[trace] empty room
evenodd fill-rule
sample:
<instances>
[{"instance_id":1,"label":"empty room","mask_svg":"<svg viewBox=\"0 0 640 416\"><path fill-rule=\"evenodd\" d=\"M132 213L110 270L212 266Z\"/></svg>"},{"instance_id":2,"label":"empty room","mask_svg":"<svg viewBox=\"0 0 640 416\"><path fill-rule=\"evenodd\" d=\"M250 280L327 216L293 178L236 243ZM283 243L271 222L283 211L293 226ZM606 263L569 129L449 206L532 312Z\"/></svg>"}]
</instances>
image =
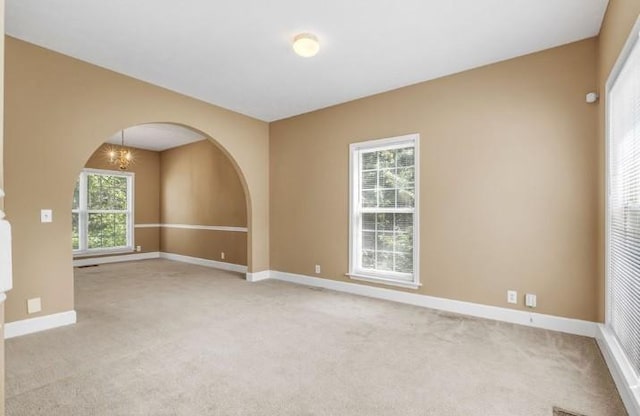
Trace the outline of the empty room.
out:
<instances>
[{"instance_id":1,"label":"empty room","mask_svg":"<svg viewBox=\"0 0 640 416\"><path fill-rule=\"evenodd\" d=\"M1 50L0 243L0 416L194 415L640 416L640 0L402 0L302 1L0 0L5 38Z\"/></svg>"}]
</instances>

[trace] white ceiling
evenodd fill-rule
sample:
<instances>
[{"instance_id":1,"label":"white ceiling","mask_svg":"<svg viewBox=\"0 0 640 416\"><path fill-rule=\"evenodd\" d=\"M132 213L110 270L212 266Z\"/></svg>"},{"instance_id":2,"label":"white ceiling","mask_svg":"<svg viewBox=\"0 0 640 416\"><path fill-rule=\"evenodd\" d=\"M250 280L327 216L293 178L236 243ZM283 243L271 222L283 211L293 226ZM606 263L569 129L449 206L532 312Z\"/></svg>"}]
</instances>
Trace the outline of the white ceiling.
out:
<instances>
[{"instance_id":1,"label":"white ceiling","mask_svg":"<svg viewBox=\"0 0 640 416\"><path fill-rule=\"evenodd\" d=\"M153 123L140 125L127 128L124 132L125 145L138 148L156 151L160 151L198 141L203 140L205 137L194 130L177 125L162 123ZM121 135L119 131L106 141L113 144L121 144Z\"/></svg>"},{"instance_id":2,"label":"white ceiling","mask_svg":"<svg viewBox=\"0 0 640 416\"><path fill-rule=\"evenodd\" d=\"M6 33L12 36L265 121L280 119L381 92L598 35L608 0L316 0L235 0L231 1L191 0L6 0ZM290 44L294 34L310 30L320 38L321 51L315 58L300 58L292 52Z\"/></svg>"}]
</instances>

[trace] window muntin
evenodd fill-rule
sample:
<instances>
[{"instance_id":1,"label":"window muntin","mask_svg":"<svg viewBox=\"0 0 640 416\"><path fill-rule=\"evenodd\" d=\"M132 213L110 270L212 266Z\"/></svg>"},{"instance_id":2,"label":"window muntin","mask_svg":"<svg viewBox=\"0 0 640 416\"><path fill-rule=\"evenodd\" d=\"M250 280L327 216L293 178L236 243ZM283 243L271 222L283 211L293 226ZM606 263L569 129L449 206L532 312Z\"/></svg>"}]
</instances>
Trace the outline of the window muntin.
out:
<instances>
[{"instance_id":1,"label":"window muntin","mask_svg":"<svg viewBox=\"0 0 640 416\"><path fill-rule=\"evenodd\" d=\"M362 278L413 287L418 286L417 237L417 187L416 182L418 166L417 160L418 138L417 134L395 138L378 140L351 145L351 226L350 275L355 278Z\"/></svg>"},{"instance_id":2,"label":"window muntin","mask_svg":"<svg viewBox=\"0 0 640 416\"><path fill-rule=\"evenodd\" d=\"M72 210L72 246L76 254L99 252L129 251L133 249L133 196L133 174L118 172L86 169L81 173L74 191Z\"/></svg>"}]
</instances>

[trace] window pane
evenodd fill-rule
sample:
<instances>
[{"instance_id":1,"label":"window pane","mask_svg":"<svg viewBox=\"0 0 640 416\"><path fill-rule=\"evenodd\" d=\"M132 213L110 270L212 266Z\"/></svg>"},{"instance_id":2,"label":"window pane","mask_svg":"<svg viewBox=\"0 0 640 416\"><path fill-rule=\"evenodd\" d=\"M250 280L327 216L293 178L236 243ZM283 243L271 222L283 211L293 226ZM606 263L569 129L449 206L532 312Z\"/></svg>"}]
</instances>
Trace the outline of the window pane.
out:
<instances>
[{"instance_id":1,"label":"window pane","mask_svg":"<svg viewBox=\"0 0 640 416\"><path fill-rule=\"evenodd\" d=\"M373 170L375 171L366 171L362 173L362 189L372 189L372 190L377 188L377 171Z\"/></svg>"},{"instance_id":2,"label":"window pane","mask_svg":"<svg viewBox=\"0 0 640 416\"><path fill-rule=\"evenodd\" d=\"M377 258L376 264L376 268L377 270L386 271L393 271L393 253L378 253Z\"/></svg>"},{"instance_id":3,"label":"window pane","mask_svg":"<svg viewBox=\"0 0 640 416\"><path fill-rule=\"evenodd\" d=\"M407 213L398 213L400 214L395 214L394 218L395 222L395 231L403 233L413 233L413 214Z\"/></svg>"},{"instance_id":4,"label":"window pane","mask_svg":"<svg viewBox=\"0 0 640 416\"><path fill-rule=\"evenodd\" d=\"M373 231L363 231L362 236L362 249L365 250L375 250L375 232Z\"/></svg>"},{"instance_id":5,"label":"window pane","mask_svg":"<svg viewBox=\"0 0 640 416\"><path fill-rule=\"evenodd\" d=\"M363 191L362 194L363 197L362 200L363 207L376 207L377 205L377 192L375 191Z\"/></svg>"},{"instance_id":6,"label":"window pane","mask_svg":"<svg viewBox=\"0 0 640 416\"><path fill-rule=\"evenodd\" d=\"M79 249L79 214L77 213L72 213L72 248L75 250Z\"/></svg>"},{"instance_id":7,"label":"window pane","mask_svg":"<svg viewBox=\"0 0 640 416\"><path fill-rule=\"evenodd\" d=\"M369 152L367 153L362 153L362 169L365 170L373 169L377 169L377 152Z\"/></svg>"},{"instance_id":8,"label":"window pane","mask_svg":"<svg viewBox=\"0 0 640 416\"><path fill-rule=\"evenodd\" d=\"M98 213L88 213L88 248L101 248L122 247L127 245L127 213L110 213L106 214Z\"/></svg>"},{"instance_id":9,"label":"window pane","mask_svg":"<svg viewBox=\"0 0 640 416\"><path fill-rule=\"evenodd\" d=\"M374 269L375 267L375 252L371 250L368 251L366 250L362 252L362 266L363 268Z\"/></svg>"},{"instance_id":10,"label":"window pane","mask_svg":"<svg viewBox=\"0 0 640 416\"><path fill-rule=\"evenodd\" d=\"M407 147L409 148L397 149L397 167L411 166L415 165L414 164L414 147Z\"/></svg>"},{"instance_id":11,"label":"window pane","mask_svg":"<svg viewBox=\"0 0 640 416\"><path fill-rule=\"evenodd\" d=\"M396 188L396 169L384 169L379 171L379 180L380 188Z\"/></svg>"},{"instance_id":12,"label":"window pane","mask_svg":"<svg viewBox=\"0 0 640 416\"><path fill-rule=\"evenodd\" d=\"M410 252L409 254L396 254L395 261L395 271L403 273L413 273L413 256Z\"/></svg>"},{"instance_id":13,"label":"window pane","mask_svg":"<svg viewBox=\"0 0 640 416\"><path fill-rule=\"evenodd\" d=\"M377 232L376 235L377 237L376 248L378 252L383 251L387 251L392 252L394 248L394 236L393 232Z\"/></svg>"},{"instance_id":14,"label":"window pane","mask_svg":"<svg viewBox=\"0 0 640 416\"><path fill-rule=\"evenodd\" d=\"M385 150L377 152L378 156L379 166L380 169L387 168L391 168L396 167L396 150Z\"/></svg>"},{"instance_id":15,"label":"window pane","mask_svg":"<svg viewBox=\"0 0 640 416\"><path fill-rule=\"evenodd\" d=\"M376 214L372 213L365 213L364 215L363 213L362 228L364 230L375 230L376 228Z\"/></svg>"},{"instance_id":16,"label":"window pane","mask_svg":"<svg viewBox=\"0 0 640 416\"><path fill-rule=\"evenodd\" d=\"M406 233L395 233L395 251L401 253L411 253L413 248L413 235Z\"/></svg>"},{"instance_id":17,"label":"window pane","mask_svg":"<svg viewBox=\"0 0 640 416\"><path fill-rule=\"evenodd\" d=\"M393 231L394 227L394 214L392 213L384 213L380 214L377 214L377 222L376 226L378 230L389 231Z\"/></svg>"},{"instance_id":18,"label":"window pane","mask_svg":"<svg viewBox=\"0 0 640 416\"><path fill-rule=\"evenodd\" d=\"M108 175L87 175L88 199L88 208L91 210L127 210L127 178L122 176Z\"/></svg>"},{"instance_id":19,"label":"window pane","mask_svg":"<svg viewBox=\"0 0 640 416\"><path fill-rule=\"evenodd\" d=\"M396 191L394 190L382 190L384 191L380 191L380 201L379 206L383 208L392 208L396 207Z\"/></svg>"},{"instance_id":20,"label":"window pane","mask_svg":"<svg viewBox=\"0 0 640 416\"><path fill-rule=\"evenodd\" d=\"M362 243L362 267L382 271L391 271L409 274L413 272L413 213L364 213L362 217L362 229L361 233Z\"/></svg>"},{"instance_id":21,"label":"window pane","mask_svg":"<svg viewBox=\"0 0 640 416\"><path fill-rule=\"evenodd\" d=\"M409 188L407 189L399 189L397 196L397 207L401 208L414 207L415 203L414 194L414 188Z\"/></svg>"},{"instance_id":22,"label":"window pane","mask_svg":"<svg viewBox=\"0 0 640 416\"><path fill-rule=\"evenodd\" d=\"M415 178L414 173L415 171L413 167L409 167L407 168L403 168L397 169L398 187L406 187L410 184L414 184Z\"/></svg>"},{"instance_id":23,"label":"window pane","mask_svg":"<svg viewBox=\"0 0 640 416\"><path fill-rule=\"evenodd\" d=\"M79 198L80 200L79 193L79 180L77 180L75 186L74 192L73 194L72 209L78 209L79 207Z\"/></svg>"}]
</instances>

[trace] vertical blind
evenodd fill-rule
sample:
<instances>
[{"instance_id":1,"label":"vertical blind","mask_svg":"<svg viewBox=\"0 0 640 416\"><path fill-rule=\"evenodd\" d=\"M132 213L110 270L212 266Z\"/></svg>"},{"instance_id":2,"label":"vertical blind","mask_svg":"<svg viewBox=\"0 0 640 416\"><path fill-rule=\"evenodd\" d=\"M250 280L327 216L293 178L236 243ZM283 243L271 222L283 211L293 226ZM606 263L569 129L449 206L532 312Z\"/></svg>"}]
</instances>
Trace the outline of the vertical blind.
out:
<instances>
[{"instance_id":1,"label":"vertical blind","mask_svg":"<svg viewBox=\"0 0 640 416\"><path fill-rule=\"evenodd\" d=\"M609 160L608 167L609 183L608 212L608 270L607 277L609 314L607 323L613 331L638 376L640 372L640 46L636 43L609 92L608 120L609 136L608 148Z\"/></svg>"}]
</instances>

